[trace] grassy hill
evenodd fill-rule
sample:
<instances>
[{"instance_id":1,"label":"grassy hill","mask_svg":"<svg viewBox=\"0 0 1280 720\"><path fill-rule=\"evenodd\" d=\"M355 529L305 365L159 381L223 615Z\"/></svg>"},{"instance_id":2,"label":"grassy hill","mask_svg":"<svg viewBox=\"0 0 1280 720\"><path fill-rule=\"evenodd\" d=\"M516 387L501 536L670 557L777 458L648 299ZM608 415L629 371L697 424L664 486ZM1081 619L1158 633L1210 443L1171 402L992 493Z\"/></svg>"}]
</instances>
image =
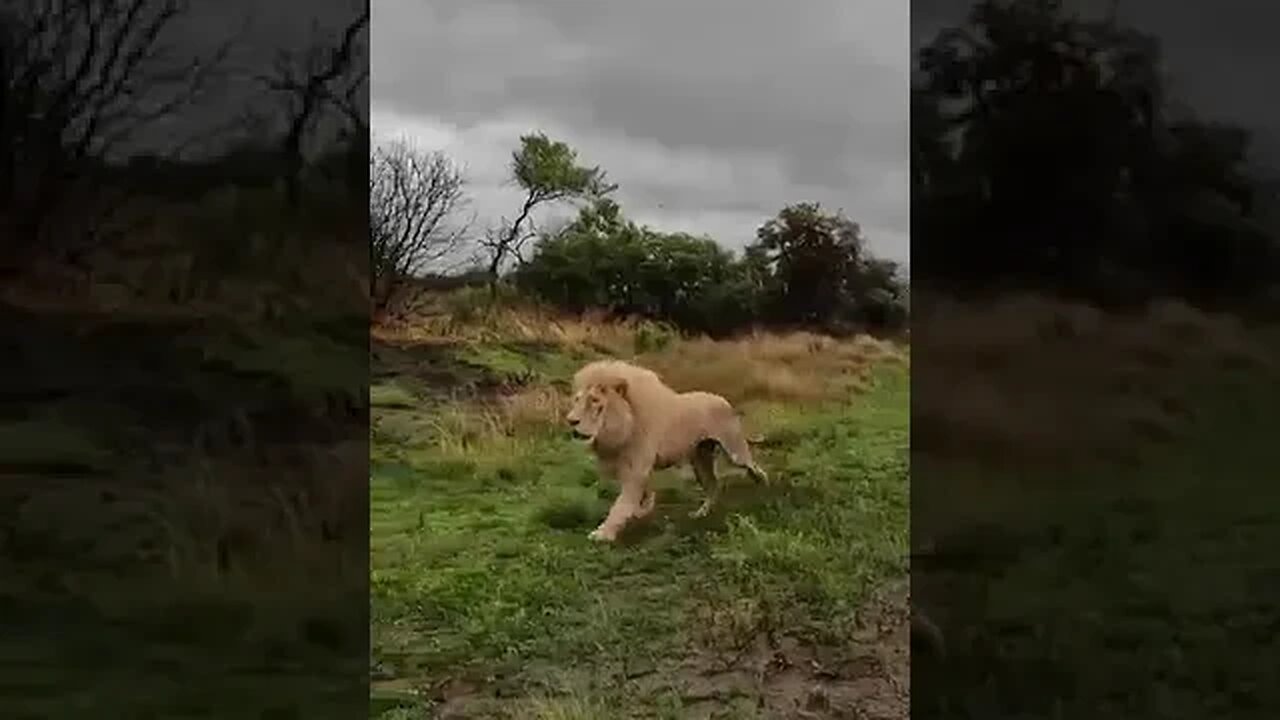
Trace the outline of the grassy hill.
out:
<instances>
[{"instance_id":1,"label":"grassy hill","mask_svg":"<svg viewBox=\"0 0 1280 720\"><path fill-rule=\"evenodd\" d=\"M924 303L915 321L917 362L913 376L912 489L913 597L942 629L949 649L946 658L918 654L913 660L913 715L920 717L1260 717L1280 699L1280 649L1274 641L1280 617L1273 600L1280 568L1273 549L1280 538L1280 491L1275 481L1280 445L1273 440L1280 398L1276 329L1170 302L1156 303L1143 313L1110 316L1094 308L1033 297L1008 297L982 304Z\"/></svg>"}]
</instances>

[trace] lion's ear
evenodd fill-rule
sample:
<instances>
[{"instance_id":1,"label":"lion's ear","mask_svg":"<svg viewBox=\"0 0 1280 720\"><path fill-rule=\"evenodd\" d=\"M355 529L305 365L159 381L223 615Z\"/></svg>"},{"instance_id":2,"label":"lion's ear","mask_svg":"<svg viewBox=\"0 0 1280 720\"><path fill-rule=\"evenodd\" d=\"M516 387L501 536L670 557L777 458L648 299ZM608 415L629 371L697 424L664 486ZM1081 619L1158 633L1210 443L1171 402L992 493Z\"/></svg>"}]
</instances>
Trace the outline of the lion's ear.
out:
<instances>
[{"instance_id":1,"label":"lion's ear","mask_svg":"<svg viewBox=\"0 0 1280 720\"><path fill-rule=\"evenodd\" d=\"M621 397L625 399L627 396L627 382L624 380L615 382L612 386L612 389Z\"/></svg>"}]
</instances>

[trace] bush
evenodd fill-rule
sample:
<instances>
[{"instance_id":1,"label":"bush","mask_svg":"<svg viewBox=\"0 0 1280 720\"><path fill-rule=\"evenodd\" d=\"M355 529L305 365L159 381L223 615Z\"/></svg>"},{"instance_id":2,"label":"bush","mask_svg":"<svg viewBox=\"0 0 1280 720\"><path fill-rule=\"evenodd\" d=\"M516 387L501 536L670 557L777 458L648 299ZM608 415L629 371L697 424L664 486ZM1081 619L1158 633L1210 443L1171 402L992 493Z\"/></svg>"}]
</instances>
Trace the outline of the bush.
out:
<instances>
[{"instance_id":1,"label":"bush","mask_svg":"<svg viewBox=\"0 0 1280 720\"><path fill-rule=\"evenodd\" d=\"M637 327L634 335L635 353L640 354L664 350L678 337L676 331L660 323L650 322L644 322Z\"/></svg>"},{"instance_id":2,"label":"bush","mask_svg":"<svg viewBox=\"0 0 1280 720\"><path fill-rule=\"evenodd\" d=\"M742 275L733 255L710 239L681 234L660 233L622 219L615 203L607 200L583 211L575 222L556 235L542 237L534 256L515 273L515 283L523 291L572 313L600 307L616 314L631 315L669 322L683 330L717 334L734 329L749 317L749 312L732 312L732 306L739 303L751 306L749 290L741 283Z\"/></svg>"},{"instance_id":3,"label":"bush","mask_svg":"<svg viewBox=\"0 0 1280 720\"><path fill-rule=\"evenodd\" d=\"M759 325L816 326L832 332L864 329L901 330L907 320L906 289L895 263L871 257L864 249L857 226L841 216L822 213L815 204L790 207L761 229L760 241L739 258L710 239L681 233L662 233L623 219L616 203L606 199L584 209L573 222L557 234L541 237L533 256L513 277L518 290L575 314L596 308L670 323L681 330L723 337Z\"/></svg>"}]
</instances>

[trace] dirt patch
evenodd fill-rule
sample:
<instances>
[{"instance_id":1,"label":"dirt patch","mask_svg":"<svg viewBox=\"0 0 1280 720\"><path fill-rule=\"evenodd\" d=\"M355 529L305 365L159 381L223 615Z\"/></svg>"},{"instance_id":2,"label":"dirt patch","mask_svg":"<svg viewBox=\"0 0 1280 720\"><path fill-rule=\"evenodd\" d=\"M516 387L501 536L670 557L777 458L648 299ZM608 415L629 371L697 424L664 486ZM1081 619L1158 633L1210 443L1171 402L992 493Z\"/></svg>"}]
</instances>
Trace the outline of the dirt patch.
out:
<instances>
[{"instance_id":1,"label":"dirt patch","mask_svg":"<svg viewBox=\"0 0 1280 720\"><path fill-rule=\"evenodd\" d=\"M636 700L627 703L633 712L625 717L656 717L644 699L674 694L680 698L680 717L707 720L739 717L745 704L755 708L755 717L783 720L806 719L906 720L910 713L910 631L909 582L904 578L879 590L860 613L858 625L842 645L817 645L786 636L758 635L746 650L729 659L722 653L695 654L665 667L639 668L628 674L618 692ZM519 679L509 678L473 682L454 677L425 693L434 704L430 717L455 719L481 717L526 717L519 711L528 707Z\"/></svg>"},{"instance_id":2,"label":"dirt patch","mask_svg":"<svg viewBox=\"0 0 1280 720\"><path fill-rule=\"evenodd\" d=\"M807 644L792 638L759 636L750 652L726 667L721 658L701 658L680 674L681 694L690 718L719 718L722 704L734 698L753 698L763 716L771 718L854 718L872 720L892 720L909 717L910 635L908 583L904 579L882 589L862 610L858 626L843 645L832 646Z\"/></svg>"}]
</instances>

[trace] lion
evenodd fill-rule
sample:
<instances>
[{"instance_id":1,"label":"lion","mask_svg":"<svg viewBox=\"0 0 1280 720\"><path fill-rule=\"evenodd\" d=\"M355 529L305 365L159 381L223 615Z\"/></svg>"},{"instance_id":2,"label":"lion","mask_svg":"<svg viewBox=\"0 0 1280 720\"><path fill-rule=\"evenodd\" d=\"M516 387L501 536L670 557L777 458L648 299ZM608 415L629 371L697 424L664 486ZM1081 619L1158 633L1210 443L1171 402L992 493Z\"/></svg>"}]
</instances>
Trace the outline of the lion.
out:
<instances>
[{"instance_id":1,"label":"lion","mask_svg":"<svg viewBox=\"0 0 1280 720\"><path fill-rule=\"evenodd\" d=\"M654 511L655 493L647 486L652 472L688 462L704 491L704 501L690 516L698 519L709 514L719 498L721 486L715 475L715 447L721 447L733 464L746 470L757 484L768 484L769 477L754 461L737 411L724 397L706 392L676 393L654 371L619 360L604 360L587 364L573 376L573 400L566 417L574 435L587 444L596 457L602 474L618 483L621 491L602 523L589 534L590 539L612 543L629 520L645 518Z\"/></svg>"}]
</instances>

